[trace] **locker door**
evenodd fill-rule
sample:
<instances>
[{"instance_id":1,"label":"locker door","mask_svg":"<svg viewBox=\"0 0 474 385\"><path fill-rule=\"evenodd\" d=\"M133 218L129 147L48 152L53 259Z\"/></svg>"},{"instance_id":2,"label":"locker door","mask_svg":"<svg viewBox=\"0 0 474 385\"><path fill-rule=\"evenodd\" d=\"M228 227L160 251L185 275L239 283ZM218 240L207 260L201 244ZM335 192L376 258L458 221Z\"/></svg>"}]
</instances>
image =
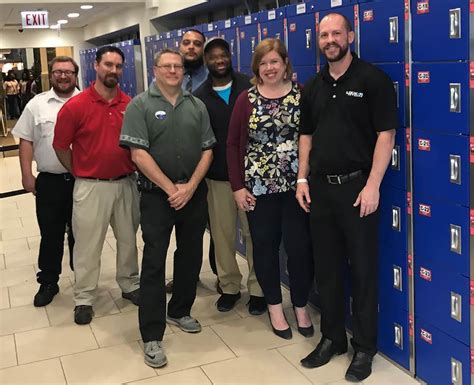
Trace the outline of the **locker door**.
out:
<instances>
[{"instance_id":1,"label":"locker door","mask_svg":"<svg viewBox=\"0 0 474 385\"><path fill-rule=\"evenodd\" d=\"M405 100L406 96L405 79L406 76L405 71L405 65L402 61L402 63L379 63L375 65L383 71L392 79L397 96L397 101L398 117L400 126L405 127L409 125L409 123L407 120Z\"/></svg>"},{"instance_id":2,"label":"locker door","mask_svg":"<svg viewBox=\"0 0 474 385\"><path fill-rule=\"evenodd\" d=\"M259 41L259 28L256 15L247 15L239 19L239 36L240 58L240 66L241 72L244 67L250 67L253 53Z\"/></svg>"},{"instance_id":3,"label":"locker door","mask_svg":"<svg viewBox=\"0 0 474 385\"><path fill-rule=\"evenodd\" d=\"M263 11L259 13L259 17L261 36L261 40L268 38L278 38L286 44L286 22L285 18L286 14L286 8L280 8L268 11Z\"/></svg>"},{"instance_id":4,"label":"locker door","mask_svg":"<svg viewBox=\"0 0 474 385\"><path fill-rule=\"evenodd\" d=\"M448 61L469 60L469 0L415 0L411 2L412 28L412 39L413 61ZM433 49L432 42L436 42L437 49Z\"/></svg>"},{"instance_id":5,"label":"locker door","mask_svg":"<svg viewBox=\"0 0 474 385\"><path fill-rule=\"evenodd\" d=\"M469 63L458 62L456 63L416 63L412 65L413 75L412 87L413 97L413 128L449 133L469 134Z\"/></svg>"},{"instance_id":6,"label":"locker door","mask_svg":"<svg viewBox=\"0 0 474 385\"><path fill-rule=\"evenodd\" d=\"M469 170L470 166L469 151L469 137L461 135L449 135L439 134L424 130L414 130L413 134L414 180L414 190L417 194L420 193L434 201L436 200L459 204L465 206L469 206L469 194L470 190L469 183Z\"/></svg>"},{"instance_id":7,"label":"locker door","mask_svg":"<svg viewBox=\"0 0 474 385\"><path fill-rule=\"evenodd\" d=\"M288 47L289 54L294 68L301 66L315 66L316 64L317 38L315 30L316 23L314 9L305 3L288 6L287 15Z\"/></svg>"},{"instance_id":8,"label":"locker door","mask_svg":"<svg viewBox=\"0 0 474 385\"><path fill-rule=\"evenodd\" d=\"M217 24L213 22L210 23L205 24L204 23L202 27L203 29L203 34L205 35L206 39L208 39L212 37L218 36L218 33Z\"/></svg>"},{"instance_id":9,"label":"locker door","mask_svg":"<svg viewBox=\"0 0 474 385\"><path fill-rule=\"evenodd\" d=\"M379 312L378 343L378 350L383 353L403 367L409 370L409 358L410 354L409 339L409 331L408 312L394 307Z\"/></svg>"},{"instance_id":10,"label":"locker door","mask_svg":"<svg viewBox=\"0 0 474 385\"><path fill-rule=\"evenodd\" d=\"M314 3L316 3L316 10L332 10L336 12L340 12L337 9L337 8L356 4L359 1L355 0L318 0Z\"/></svg>"},{"instance_id":11,"label":"locker door","mask_svg":"<svg viewBox=\"0 0 474 385\"><path fill-rule=\"evenodd\" d=\"M388 247L379 248L379 309L381 310L387 311L391 309L398 309L408 311L408 287L407 264L407 254L395 249Z\"/></svg>"},{"instance_id":12,"label":"locker door","mask_svg":"<svg viewBox=\"0 0 474 385\"><path fill-rule=\"evenodd\" d=\"M311 66L301 66L293 67L293 80L298 82L302 84L304 84L312 77L316 75L316 66L315 64Z\"/></svg>"},{"instance_id":13,"label":"locker door","mask_svg":"<svg viewBox=\"0 0 474 385\"><path fill-rule=\"evenodd\" d=\"M230 19L223 21L218 21L219 36L224 39L229 43L232 59L232 65L235 71L238 69L238 54L237 37L237 33L236 26L237 20L236 18Z\"/></svg>"},{"instance_id":14,"label":"locker door","mask_svg":"<svg viewBox=\"0 0 474 385\"><path fill-rule=\"evenodd\" d=\"M400 128L396 130L395 145L392 151L392 155L390 163L386 171L382 184L383 188L390 186L403 190L407 190L406 155L406 128Z\"/></svg>"},{"instance_id":15,"label":"locker door","mask_svg":"<svg viewBox=\"0 0 474 385\"><path fill-rule=\"evenodd\" d=\"M363 4L360 7L360 57L365 60L371 62L401 62L405 60L405 2L404 0L393 0L387 1L380 0Z\"/></svg>"},{"instance_id":16,"label":"locker door","mask_svg":"<svg viewBox=\"0 0 474 385\"><path fill-rule=\"evenodd\" d=\"M406 191L397 189L390 187L385 187L381 190L380 197L380 203L379 207L380 213L379 238L381 247L390 247L398 254L406 254L407 249L406 216Z\"/></svg>"}]
</instances>

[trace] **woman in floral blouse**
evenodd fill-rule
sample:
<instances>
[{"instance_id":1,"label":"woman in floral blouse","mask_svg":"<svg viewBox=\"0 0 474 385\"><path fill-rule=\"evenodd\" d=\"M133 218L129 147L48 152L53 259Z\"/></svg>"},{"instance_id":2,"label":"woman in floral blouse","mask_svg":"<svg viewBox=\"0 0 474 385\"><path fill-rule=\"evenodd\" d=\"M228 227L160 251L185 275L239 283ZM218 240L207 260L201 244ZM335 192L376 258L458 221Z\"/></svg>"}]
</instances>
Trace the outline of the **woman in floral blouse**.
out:
<instances>
[{"instance_id":1,"label":"woman in floral blouse","mask_svg":"<svg viewBox=\"0 0 474 385\"><path fill-rule=\"evenodd\" d=\"M265 39L256 47L252 62L252 70L255 76L252 80L254 86L240 94L236 102L230 122L227 144L227 153L229 176L237 206L247 212L254 251L254 264L257 278L266 298L272 330L277 335L286 339L292 338L292 332L283 311L280 281L279 249L282 238L288 258L287 266L290 280L291 298L298 325L298 331L306 337L312 336L314 329L306 307L313 276L313 267L308 215L299 206L295 196L298 161L298 141L301 89L297 83L291 81L292 70L285 45L279 39Z\"/></svg>"}]
</instances>

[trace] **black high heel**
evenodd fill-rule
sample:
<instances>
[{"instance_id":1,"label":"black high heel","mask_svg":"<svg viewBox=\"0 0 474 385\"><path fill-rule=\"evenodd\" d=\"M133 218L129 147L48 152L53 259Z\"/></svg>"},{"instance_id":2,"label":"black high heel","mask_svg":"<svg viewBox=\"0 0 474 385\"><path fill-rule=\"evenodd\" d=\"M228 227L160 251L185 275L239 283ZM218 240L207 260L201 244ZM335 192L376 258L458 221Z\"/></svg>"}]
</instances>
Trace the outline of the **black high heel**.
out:
<instances>
[{"instance_id":1,"label":"black high heel","mask_svg":"<svg viewBox=\"0 0 474 385\"><path fill-rule=\"evenodd\" d=\"M276 330L272 323L271 316L269 310L267 310L267 311L269 318L270 323L272 328L273 333L281 338L285 339L287 340L292 339L292 332L291 327L286 328L288 329L282 330ZM285 315L285 319L286 321L286 317Z\"/></svg>"},{"instance_id":2,"label":"black high heel","mask_svg":"<svg viewBox=\"0 0 474 385\"><path fill-rule=\"evenodd\" d=\"M300 334L307 338L312 337L314 334L314 327L311 323L311 326L307 327L300 327L298 323L298 318L296 312L295 307L293 304L293 309L297 325L297 329Z\"/></svg>"}]
</instances>

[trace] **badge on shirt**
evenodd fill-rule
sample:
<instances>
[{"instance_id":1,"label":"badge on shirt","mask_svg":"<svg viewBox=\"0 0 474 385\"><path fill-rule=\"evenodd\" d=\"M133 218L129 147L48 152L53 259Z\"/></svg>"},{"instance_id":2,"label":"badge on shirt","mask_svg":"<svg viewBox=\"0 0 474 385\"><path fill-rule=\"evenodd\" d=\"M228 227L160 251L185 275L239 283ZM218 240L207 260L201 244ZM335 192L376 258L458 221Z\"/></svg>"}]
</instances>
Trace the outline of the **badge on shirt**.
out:
<instances>
[{"instance_id":1,"label":"badge on shirt","mask_svg":"<svg viewBox=\"0 0 474 385\"><path fill-rule=\"evenodd\" d=\"M156 111L155 114L155 118L159 120L165 120L167 115L165 111Z\"/></svg>"}]
</instances>

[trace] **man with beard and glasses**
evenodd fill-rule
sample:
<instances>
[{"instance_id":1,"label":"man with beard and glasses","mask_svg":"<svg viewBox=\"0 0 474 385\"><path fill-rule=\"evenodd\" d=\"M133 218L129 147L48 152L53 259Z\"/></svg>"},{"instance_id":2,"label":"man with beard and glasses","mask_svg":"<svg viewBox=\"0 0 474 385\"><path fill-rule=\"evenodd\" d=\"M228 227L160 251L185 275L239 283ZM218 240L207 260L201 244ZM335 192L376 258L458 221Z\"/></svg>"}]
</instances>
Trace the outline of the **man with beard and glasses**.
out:
<instances>
[{"instance_id":1,"label":"man with beard and glasses","mask_svg":"<svg viewBox=\"0 0 474 385\"><path fill-rule=\"evenodd\" d=\"M72 201L72 193L74 185L74 178L58 160L52 146L55 124L58 112L67 100L79 93L76 89L79 67L72 58L65 56L58 56L49 62L48 67L50 77L51 89L38 95L30 100L12 131L13 135L20 138L19 154L22 177L22 183L25 190L34 194L36 198L36 213L41 236L38 260L37 282L41 285L34 299L34 306L40 307L49 304L59 291L58 280L61 273L64 248L64 236L66 229L68 233L68 242L71 270L74 241L71 229ZM35 160L38 173L37 179L32 173L32 160Z\"/></svg>"},{"instance_id":2,"label":"man with beard and glasses","mask_svg":"<svg viewBox=\"0 0 474 385\"><path fill-rule=\"evenodd\" d=\"M319 30L319 48L329 62L305 87L301 104L301 126L300 131L298 185L296 195L301 207L310 213L316 279L321 305L321 328L322 338L315 350L301 360L302 366L314 368L327 364L332 356L347 352L347 340L345 328L344 271L348 261L351 282L353 334L351 342L355 353L345 376L348 381L362 381L371 374L373 356L377 353L378 257L378 222L379 188L391 157L397 125L396 95L391 79L383 72L350 52L349 47L355 38L349 21L342 15L333 12L321 20ZM310 182L306 179L311 171Z\"/></svg>"},{"instance_id":3,"label":"man with beard and glasses","mask_svg":"<svg viewBox=\"0 0 474 385\"><path fill-rule=\"evenodd\" d=\"M112 46L104 46L97 51L95 64L96 81L87 89L64 105L58 114L53 145L59 160L76 179L73 194L73 205L72 226L76 241L74 252L74 271L75 275L74 296L76 306L74 310L74 321L78 324L89 324L93 316L93 304L96 294L100 270L101 254L109 223L116 238L117 262L116 279L124 297L138 306L139 294L139 279L136 240L136 234L139 222L138 194L135 181L135 167L131 159L129 150L119 146L119 139L124 112L131 98L121 91L118 84L123 69L124 55L120 49Z\"/></svg>"},{"instance_id":4,"label":"man with beard and glasses","mask_svg":"<svg viewBox=\"0 0 474 385\"><path fill-rule=\"evenodd\" d=\"M229 122L237 97L241 92L251 87L250 80L246 75L233 71L229 45L224 39L216 37L207 41L204 48L204 56L209 75L206 81L193 93L204 102L209 113L212 127L218 143L213 149L214 158L206 177L208 192L209 218L215 245L217 271L222 294L216 303L217 309L222 312L230 311L241 297L240 288L242 277L236 259L236 221L238 216L242 225L243 232L246 242L246 255L249 268L247 287L250 295L249 306L249 312L253 315L259 315L266 311L267 306L253 267L253 249L246 214L237 207L230 184L227 168L226 147Z\"/></svg>"}]
</instances>

